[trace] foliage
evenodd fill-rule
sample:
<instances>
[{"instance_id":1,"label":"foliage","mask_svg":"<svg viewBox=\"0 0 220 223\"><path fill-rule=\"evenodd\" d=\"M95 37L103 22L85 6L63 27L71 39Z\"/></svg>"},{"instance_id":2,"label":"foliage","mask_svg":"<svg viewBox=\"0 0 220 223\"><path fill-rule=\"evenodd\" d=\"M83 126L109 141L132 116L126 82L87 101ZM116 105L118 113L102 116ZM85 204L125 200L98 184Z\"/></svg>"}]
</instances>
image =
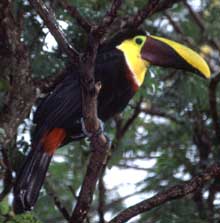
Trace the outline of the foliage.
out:
<instances>
[{"instance_id":1,"label":"foliage","mask_svg":"<svg viewBox=\"0 0 220 223\"><path fill-rule=\"evenodd\" d=\"M8 203L7 199L4 199L0 204L0 222L11 223L41 223L40 221L35 218L31 213L16 215L17 216L13 216L10 209L11 209L9 204Z\"/></svg>"},{"instance_id":2,"label":"foliage","mask_svg":"<svg viewBox=\"0 0 220 223\"><path fill-rule=\"evenodd\" d=\"M24 214L18 215L14 217L8 221L5 222L7 223L41 223L41 222L37 220L34 216L29 213L30 214Z\"/></svg>"},{"instance_id":3,"label":"foliage","mask_svg":"<svg viewBox=\"0 0 220 223\"><path fill-rule=\"evenodd\" d=\"M151 66L143 87L122 114L120 118L123 124L130 118L139 100L143 97L141 107L142 111L132 124L122 139L118 143L115 137L117 130L115 120L110 120L105 126L106 133L112 138L115 145L108 167L110 172L114 167L121 168L121 166L134 168L139 167L145 169L145 178L135 184L135 190L131 192L144 198L177 183L183 182L198 174L210 164L219 159L219 140L215 134L209 104L209 83L197 76L170 69L163 69ZM181 29L183 33L177 32L163 12L155 15L146 20L141 27L156 35L165 36L187 44L200 51L202 46L209 46L209 51L204 55L211 65L215 73L219 67L219 51L213 46L212 39L219 38L220 32L219 26L220 6L218 1L212 0L201 0L194 10L202 19L206 29L201 30L188 11L184 4L178 4L168 11L174 21ZM71 143L58 150L49 169L48 183L69 212L74 207L78 191L82 181L90 152L88 140ZM191 223L219 222L219 182L214 182L202 189L198 200L195 195L174 202L172 201L146 214L141 215L137 222L178 223L186 222ZM22 41L27 45L31 58L32 73L35 80L44 79L54 75L65 67L66 58L55 45L48 51L45 41L49 44L47 29L26 0L19 1L15 0L15 14L22 8L24 12L24 30L22 34ZM48 222L61 223L65 221L62 215L54 205L53 197L48 195L51 188L46 185L42 191L33 215L28 214L12 217L6 223L32 223ZM84 31L80 29L69 15L63 11L57 1L47 1L56 12L57 19L65 25L65 33L74 43L77 49L80 50L85 47L86 37ZM77 6L81 13L90 20L100 22L99 20L109 6L109 1L95 0L71 0L70 3ZM105 200L107 216L113 216L127 206L128 199L120 200L120 184L115 188L109 187L109 182L105 182L106 186ZM18 167L22 158L21 154L28 150L30 142L25 142L24 138L18 137L17 146L20 152L15 152L9 157L12 159L14 168ZM120 12L120 16L127 16L137 11L146 1L131 1L127 0ZM10 215L11 209L11 199L0 202L0 221ZM99 203L98 189L94 197L95 201L90 216L91 222L97 222L97 207ZM7 91L7 82L0 79L0 110L3 104L1 94ZM157 108L163 115L154 115L144 111L147 109ZM31 127L30 122L23 122L25 136ZM214 185L214 199L210 205L209 195L213 192L212 185ZM0 128L0 141L3 137L5 131ZM193 8L197 1L187 1ZM220 98L219 86L217 91L218 107ZM153 163L150 167L146 164L151 161Z\"/></svg>"}]
</instances>

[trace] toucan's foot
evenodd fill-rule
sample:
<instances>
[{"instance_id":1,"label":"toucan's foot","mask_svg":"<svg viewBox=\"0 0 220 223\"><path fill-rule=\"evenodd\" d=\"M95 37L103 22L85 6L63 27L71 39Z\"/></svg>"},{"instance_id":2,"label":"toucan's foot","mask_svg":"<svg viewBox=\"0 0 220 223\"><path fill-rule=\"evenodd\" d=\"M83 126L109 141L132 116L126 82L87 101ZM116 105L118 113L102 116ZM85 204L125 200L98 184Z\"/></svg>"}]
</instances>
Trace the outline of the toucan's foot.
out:
<instances>
[{"instance_id":1,"label":"toucan's foot","mask_svg":"<svg viewBox=\"0 0 220 223\"><path fill-rule=\"evenodd\" d=\"M96 132L92 133L87 130L85 126L85 122L83 118L81 118L81 124L82 130L85 136L89 137L87 138L92 138L97 137L103 133L104 133L104 123L99 119L98 118L99 122L99 128Z\"/></svg>"}]
</instances>

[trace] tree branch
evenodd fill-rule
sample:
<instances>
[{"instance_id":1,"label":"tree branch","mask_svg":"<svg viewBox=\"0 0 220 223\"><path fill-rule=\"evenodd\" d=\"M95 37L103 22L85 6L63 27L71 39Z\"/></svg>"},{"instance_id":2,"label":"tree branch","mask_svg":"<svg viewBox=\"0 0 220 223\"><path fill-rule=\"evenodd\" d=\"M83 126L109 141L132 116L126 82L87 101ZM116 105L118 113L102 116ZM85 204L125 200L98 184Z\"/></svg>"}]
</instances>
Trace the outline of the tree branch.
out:
<instances>
[{"instance_id":1,"label":"tree branch","mask_svg":"<svg viewBox=\"0 0 220 223\"><path fill-rule=\"evenodd\" d=\"M10 191L13 185L13 179L12 172L13 172L12 168L11 163L8 156L8 148L6 148L2 145L1 151L3 160L3 166L5 170L4 174L3 185L3 189L1 193L0 194L0 203L4 198Z\"/></svg>"},{"instance_id":2,"label":"tree branch","mask_svg":"<svg viewBox=\"0 0 220 223\"><path fill-rule=\"evenodd\" d=\"M192 46L193 44L191 39L187 36L185 34L182 29L180 25L175 21L174 20L172 17L173 16L168 13L170 12L165 11L164 14L170 23L173 27L176 32L176 33L180 34L181 38L184 38L182 39L188 43L188 44Z\"/></svg>"},{"instance_id":3,"label":"tree branch","mask_svg":"<svg viewBox=\"0 0 220 223\"><path fill-rule=\"evenodd\" d=\"M170 8L173 4L183 1L181 0L164 0L160 2L160 0L150 0L142 9L138 10L138 12L133 16L128 17L127 21L123 24L122 28L136 28L142 24L146 18L156 13L164 10Z\"/></svg>"},{"instance_id":4,"label":"tree branch","mask_svg":"<svg viewBox=\"0 0 220 223\"><path fill-rule=\"evenodd\" d=\"M110 10L106 13L100 26L93 25L90 27L83 19L76 10L71 12L73 16L77 17L79 23L90 31L88 38L88 45L86 51L79 61L79 53L72 47L65 37L54 17L52 13L41 0L30 0L30 2L41 17L48 28L57 41L60 47L70 58L72 63L80 62L81 72L82 103L83 116L86 130L92 134L91 141L92 153L87 170L75 208L71 217L70 222L79 223L84 221L87 216L92 200L92 198L98 178L105 163L109 148L107 139L103 134L95 135L99 128L99 121L97 115L97 98L101 87L99 83L95 83L94 74L94 68L98 46L108 27L111 25L115 18L122 1L120 0L113 0ZM66 7L70 10L67 5L63 5Z\"/></svg>"},{"instance_id":5,"label":"tree branch","mask_svg":"<svg viewBox=\"0 0 220 223\"><path fill-rule=\"evenodd\" d=\"M220 136L220 127L218 114L217 107L217 103L216 92L218 84L220 80L220 73L215 76L215 77L211 79L209 86L209 102L211 115L216 135L216 138L219 138Z\"/></svg>"},{"instance_id":6,"label":"tree branch","mask_svg":"<svg viewBox=\"0 0 220 223\"><path fill-rule=\"evenodd\" d=\"M102 42L107 31L112 24L116 18L117 17L117 13L122 3L122 0L112 0L112 3L110 9L108 10L103 18L102 23L98 26L96 27L94 26L95 33L96 37L100 39L100 43Z\"/></svg>"},{"instance_id":7,"label":"tree branch","mask_svg":"<svg viewBox=\"0 0 220 223\"><path fill-rule=\"evenodd\" d=\"M39 79L33 80L35 88L39 88L42 93L46 93L45 94L50 92L54 89L56 85L62 81L65 77L66 73L66 69L59 71L48 77L43 79Z\"/></svg>"},{"instance_id":8,"label":"tree branch","mask_svg":"<svg viewBox=\"0 0 220 223\"><path fill-rule=\"evenodd\" d=\"M72 215L70 222L75 223L79 223L83 222L87 215L92 201L92 197L95 189L96 183L98 179L104 165L108 152L109 147L108 142L106 138L103 133L95 136L100 126L97 114L97 98L101 87L99 82L95 84L94 75L94 67L96 55L100 39L95 39L91 33L90 36L87 51L84 56L81 63L82 72L81 76L82 100L83 117L85 124L86 130L91 133L94 137L90 138L91 142L91 146L92 152L87 169L86 174L83 181L81 190L78 198L77 203Z\"/></svg>"},{"instance_id":9,"label":"tree branch","mask_svg":"<svg viewBox=\"0 0 220 223\"><path fill-rule=\"evenodd\" d=\"M205 32L206 28L205 29L205 25L199 14L194 11L190 5L186 0L183 0L183 3L187 9L188 9L190 14L194 20L195 22L198 26L202 32ZM214 46L214 48L218 49L218 51L220 51L220 47L218 43L215 39L210 39L212 40L208 40L210 44Z\"/></svg>"},{"instance_id":10,"label":"tree branch","mask_svg":"<svg viewBox=\"0 0 220 223\"><path fill-rule=\"evenodd\" d=\"M105 165L108 154L109 149L110 149L108 141L103 133L97 135L97 131L99 130L100 126L99 120L97 114L97 98L101 87L100 83L95 83L94 74L94 70L97 51L101 40L103 37L108 27L114 20L121 1L119 0L113 0L111 10L107 12L105 16L101 25L92 27L91 31L89 35L87 49L82 58L81 59L81 78L82 100L82 107L83 117L85 125L86 130L92 134L90 139L91 143L92 152L87 169L83 182L76 206L73 212L70 222L73 223L82 223L86 217L90 208L92 200L93 194L95 190L96 183Z\"/></svg>"},{"instance_id":11,"label":"tree branch","mask_svg":"<svg viewBox=\"0 0 220 223\"><path fill-rule=\"evenodd\" d=\"M146 168L140 167L139 166L134 164L129 164L131 165L124 163L121 163L114 165L118 167L121 169L132 169L140 171L147 171L150 169Z\"/></svg>"},{"instance_id":12,"label":"tree branch","mask_svg":"<svg viewBox=\"0 0 220 223\"><path fill-rule=\"evenodd\" d=\"M66 209L60 200L57 195L48 181L46 181L45 186L45 188L49 196L52 198L55 205L60 212L67 221L69 221L70 217L68 210Z\"/></svg>"},{"instance_id":13,"label":"tree branch","mask_svg":"<svg viewBox=\"0 0 220 223\"><path fill-rule=\"evenodd\" d=\"M72 62L80 61L81 71L83 115L86 129L88 132L92 133L91 142L92 151L86 173L77 202L76 206L71 216L70 223L81 223L84 221L88 214L96 184L102 170L105 165L109 149L107 138L102 134L96 134L100 126L97 115L97 98L101 87L99 83L95 83L94 74L94 68L97 51L101 40L106 32L107 28L111 25L116 17L119 8L122 2L121 0L113 0L111 8L106 14L102 22L99 26L87 24L77 11L73 11L72 14L78 20L77 22L89 33L87 50L79 60L79 54L69 43L60 29L52 14L45 6L41 0L30 0L30 1L40 15L51 32L54 36L62 50L70 57ZM109 222L114 223L125 222L136 215L149 210L170 200L179 198L196 191L198 187L200 187L207 181L220 174L220 168L218 165L214 165L201 175L184 184L175 186L164 192L160 193L152 198L144 201L125 210ZM172 6L175 2L181 2L177 0L160 1L158 0L148 1L145 7L127 21L126 25L135 28L139 26L144 20L148 16Z\"/></svg>"},{"instance_id":14,"label":"tree branch","mask_svg":"<svg viewBox=\"0 0 220 223\"><path fill-rule=\"evenodd\" d=\"M1 152L4 164L4 175L3 190L0 195L0 200L2 200L10 191L13 184L13 180L12 169L8 149L15 145L17 129L20 124L28 115L35 99L35 94L33 84L31 77L29 56L26 48L21 41L21 24L18 24L12 12L12 2L7 0L2 0L0 6L0 57L1 79L6 81L8 85L7 89L4 93L5 97L4 98L3 108L0 113L0 126L4 131L0 145Z\"/></svg>"},{"instance_id":15,"label":"tree branch","mask_svg":"<svg viewBox=\"0 0 220 223\"><path fill-rule=\"evenodd\" d=\"M105 29L109 27L113 22L115 19L117 15L117 13L120 8L123 1L124 0L112 0L112 2L110 10L109 9L103 19L102 26L101 24L100 28L105 28Z\"/></svg>"},{"instance_id":16,"label":"tree branch","mask_svg":"<svg viewBox=\"0 0 220 223\"><path fill-rule=\"evenodd\" d=\"M100 84L95 84L94 75L94 65L97 51L99 43L99 39L94 39L91 33L90 36L87 51L84 56L81 63L82 72L81 76L82 100L83 117L87 131L94 135L95 135L99 128L99 123L97 113L97 99L100 88ZM83 222L87 215L92 201L92 198L99 175L102 169L103 163L106 158L107 145L107 141L104 135L101 134L96 137L92 137L91 140L92 153L90 159L80 193L78 198L77 203L72 215L70 222L75 223L79 223Z\"/></svg>"},{"instance_id":17,"label":"tree branch","mask_svg":"<svg viewBox=\"0 0 220 223\"><path fill-rule=\"evenodd\" d=\"M72 63L78 63L79 61L79 54L74 47L70 44L66 38L64 33L63 32L60 28L52 12L48 8L42 0L29 0L29 1L33 7L41 17L49 30L56 40L59 46L65 54L67 54L69 58L70 58Z\"/></svg>"},{"instance_id":18,"label":"tree branch","mask_svg":"<svg viewBox=\"0 0 220 223\"><path fill-rule=\"evenodd\" d=\"M146 191L145 187L144 189L142 189L138 191L136 191L130 194L126 195L122 197L120 197L117 199L112 200L111 202L105 205L105 212L112 211L110 210L119 204L123 202L127 199L131 197L135 196L139 194L147 192Z\"/></svg>"},{"instance_id":19,"label":"tree branch","mask_svg":"<svg viewBox=\"0 0 220 223\"><path fill-rule=\"evenodd\" d=\"M151 107L139 109L141 110L139 111L152 116L156 116L160 117L165 118L176 123L182 124L181 123L181 121L177 120L174 116L170 115L170 114L160 110L159 108L152 106Z\"/></svg>"},{"instance_id":20,"label":"tree branch","mask_svg":"<svg viewBox=\"0 0 220 223\"><path fill-rule=\"evenodd\" d=\"M79 25L80 26L88 33L91 31L92 24L81 15L77 8L71 5L66 1L68 0L59 0L59 2L62 6L69 14L70 15L74 18L75 18L77 22Z\"/></svg>"},{"instance_id":21,"label":"tree branch","mask_svg":"<svg viewBox=\"0 0 220 223\"><path fill-rule=\"evenodd\" d=\"M104 177L105 169L103 169L101 175L99 179L98 188L99 195L98 210L99 219L99 223L104 223L106 222L104 217L105 215L105 200L106 196L105 195L106 191L104 179L103 179Z\"/></svg>"},{"instance_id":22,"label":"tree branch","mask_svg":"<svg viewBox=\"0 0 220 223\"><path fill-rule=\"evenodd\" d=\"M199 15L195 12L194 11L190 5L186 0L183 0L183 3L189 11L192 17L197 24L201 30L201 31L205 31L205 26Z\"/></svg>"},{"instance_id":23,"label":"tree branch","mask_svg":"<svg viewBox=\"0 0 220 223\"><path fill-rule=\"evenodd\" d=\"M207 182L215 178L215 177L219 177L220 173L220 165L216 164L214 164L209 168L208 168L200 175L195 177L191 180L185 183L171 187L163 192L161 192L149 199L147 199L141 202L126 209L120 213L110 221L107 223L122 223L126 222L132 218L144 212L146 212L167 202L168 201L175 200L183 197L189 194L194 193L200 188Z\"/></svg>"},{"instance_id":24,"label":"tree branch","mask_svg":"<svg viewBox=\"0 0 220 223\"><path fill-rule=\"evenodd\" d=\"M121 141L119 140L122 139L124 135L125 135L129 128L133 123L139 115L141 111L141 107L140 109L141 103L143 98L141 97L139 101L135 107L134 106L134 111L130 118L126 121L124 125L122 125L122 120L118 120L116 119L114 120L119 123L115 123L117 124L116 139L117 141Z\"/></svg>"}]
</instances>

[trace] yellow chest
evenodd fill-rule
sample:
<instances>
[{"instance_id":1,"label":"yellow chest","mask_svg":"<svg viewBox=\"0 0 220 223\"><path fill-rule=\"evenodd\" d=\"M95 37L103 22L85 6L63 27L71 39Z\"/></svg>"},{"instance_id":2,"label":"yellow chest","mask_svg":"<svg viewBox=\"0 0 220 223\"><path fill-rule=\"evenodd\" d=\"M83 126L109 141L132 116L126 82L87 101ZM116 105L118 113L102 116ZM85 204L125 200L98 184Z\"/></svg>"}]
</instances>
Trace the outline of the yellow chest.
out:
<instances>
[{"instance_id":1,"label":"yellow chest","mask_svg":"<svg viewBox=\"0 0 220 223\"><path fill-rule=\"evenodd\" d=\"M134 55L134 52L126 52L128 53L124 54L126 62L133 76L133 78L135 82L138 86L141 86L144 81L145 76L147 69L148 63L140 58L140 54L138 55Z\"/></svg>"}]
</instances>

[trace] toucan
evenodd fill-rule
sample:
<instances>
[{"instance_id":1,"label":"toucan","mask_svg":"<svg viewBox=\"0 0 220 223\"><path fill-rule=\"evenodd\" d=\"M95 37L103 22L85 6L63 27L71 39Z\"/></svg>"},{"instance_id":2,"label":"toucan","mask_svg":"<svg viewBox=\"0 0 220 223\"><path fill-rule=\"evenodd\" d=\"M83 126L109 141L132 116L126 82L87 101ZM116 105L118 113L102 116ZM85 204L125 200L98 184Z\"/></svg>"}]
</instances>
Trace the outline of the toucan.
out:
<instances>
[{"instance_id":1,"label":"toucan","mask_svg":"<svg viewBox=\"0 0 220 223\"><path fill-rule=\"evenodd\" d=\"M107 42L99 47L95 65L95 81L101 82L102 87L98 97L98 117L104 122L123 110L131 99L142 85L149 66L154 65L179 69L195 73L206 78L210 78L210 71L209 67L203 58L193 50L179 43L164 38L146 34L145 32L138 30L117 35ZM56 150L70 140L77 140L86 137L85 133L82 128L81 117L82 119L82 109L80 79L80 68L75 65L69 67L66 71L65 77L57 84L53 91L48 94L39 104L34 116L34 122L36 125L34 132L30 151L17 175L13 191L14 197L13 205L15 213L21 213L32 209L36 202L46 174L51 159Z\"/></svg>"}]
</instances>

